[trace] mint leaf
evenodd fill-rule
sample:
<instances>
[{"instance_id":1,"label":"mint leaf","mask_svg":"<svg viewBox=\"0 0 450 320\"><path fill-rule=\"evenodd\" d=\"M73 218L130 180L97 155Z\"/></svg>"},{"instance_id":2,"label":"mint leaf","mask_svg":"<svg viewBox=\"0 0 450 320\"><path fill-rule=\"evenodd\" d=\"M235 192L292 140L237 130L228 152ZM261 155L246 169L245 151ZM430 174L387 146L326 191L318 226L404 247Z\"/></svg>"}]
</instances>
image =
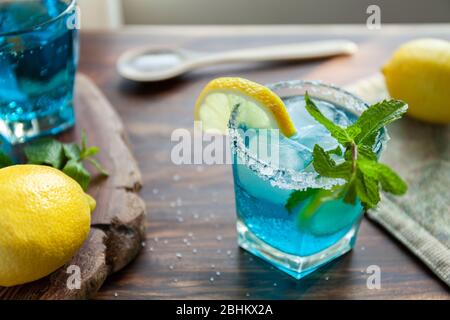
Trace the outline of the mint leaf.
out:
<instances>
[{"instance_id":1,"label":"mint leaf","mask_svg":"<svg viewBox=\"0 0 450 320\"><path fill-rule=\"evenodd\" d=\"M312 216L319 210L322 205L330 201L339 199L340 195L342 191L342 187L338 186L330 190L322 189L311 189L316 191L310 195L309 200L307 205L303 206L297 216L297 223L300 228L306 227L310 224Z\"/></svg>"},{"instance_id":2,"label":"mint leaf","mask_svg":"<svg viewBox=\"0 0 450 320\"><path fill-rule=\"evenodd\" d=\"M373 178L363 174L359 169L356 174L356 178L355 182L357 195L366 209L372 208L376 206L380 200L379 189L377 180Z\"/></svg>"},{"instance_id":3,"label":"mint leaf","mask_svg":"<svg viewBox=\"0 0 450 320\"><path fill-rule=\"evenodd\" d=\"M346 128L347 135L349 136L352 141L357 135L361 133L362 129L358 126L350 126Z\"/></svg>"},{"instance_id":4,"label":"mint leaf","mask_svg":"<svg viewBox=\"0 0 450 320\"><path fill-rule=\"evenodd\" d=\"M109 175L108 171L96 160L92 157L96 155L100 150L100 148L95 146L89 147L87 147L87 137L85 131L83 131L81 135L81 148L80 155L79 159L87 161L91 163L96 169L99 173L105 176Z\"/></svg>"},{"instance_id":5,"label":"mint leaf","mask_svg":"<svg viewBox=\"0 0 450 320\"><path fill-rule=\"evenodd\" d=\"M407 185L392 169L385 165L374 161L362 160L358 160L358 166L365 176L370 177L379 181L383 190L387 192L391 193L395 195L401 195L407 192Z\"/></svg>"},{"instance_id":6,"label":"mint leaf","mask_svg":"<svg viewBox=\"0 0 450 320\"><path fill-rule=\"evenodd\" d=\"M85 191L88 187L91 176L84 166L82 161L87 161L91 163L96 170L101 174L107 176L108 172L103 168L99 162L92 157L97 154L100 150L99 148L94 146L90 147L87 146L87 137L85 132L83 130L81 140L81 147L75 143L62 143L56 140L48 138L42 139L35 142L26 147L24 151L28 161L28 163L49 165L62 171L77 181Z\"/></svg>"},{"instance_id":7,"label":"mint leaf","mask_svg":"<svg viewBox=\"0 0 450 320\"><path fill-rule=\"evenodd\" d=\"M63 147L64 153L67 158L71 160L75 160L77 161L81 159L81 152L80 148L77 144L73 143L69 143L71 144L64 144Z\"/></svg>"},{"instance_id":8,"label":"mint leaf","mask_svg":"<svg viewBox=\"0 0 450 320\"><path fill-rule=\"evenodd\" d=\"M62 171L69 176L79 183L83 190L86 191L89 185L91 176L89 172L85 169L82 163L75 160L69 160L65 165Z\"/></svg>"},{"instance_id":9,"label":"mint leaf","mask_svg":"<svg viewBox=\"0 0 450 320\"><path fill-rule=\"evenodd\" d=\"M289 197L285 205L285 207L288 211L290 213L302 202L304 201L313 195L319 190L317 189L309 188L305 190L297 190L292 192Z\"/></svg>"},{"instance_id":10,"label":"mint leaf","mask_svg":"<svg viewBox=\"0 0 450 320\"><path fill-rule=\"evenodd\" d=\"M354 139L356 144L364 144L367 140L372 146L375 139L373 135L376 135L381 128L396 120L400 119L407 110L407 104L398 100L391 100L389 101L385 100L381 102L371 106L358 118L354 124L350 126L348 130L353 130L357 127L361 129L361 131Z\"/></svg>"},{"instance_id":11,"label":"mint leaf","mask_svg":"<svg viewBox=\"0 0 450 320\"><path fill-rule=\"evenodd\" d=\"M109 176L109 174L107 170L96 160L93 158L87 158L86 160L92 164L96 169L98 172L105 176Z\"/></svg>"},{"instance_id":12,"label":"mint leaf","mask_svg":"<svg viewBox=\"0 0 450 320\"><path fill-rule=\"evenodd\" d=\"M24 151L29 163L32 164L46 164L58 169L61 169L64 163L65 156L63 151L63 147L62 143L53 139L48 138L44 138L33 143L25 147Z\"/></svg>"},{"instance_id":13,"label":"mint leaf","mask_svg":"<svg viewBox=\"0 0 450 320\"><path fill-rule=\"evenodd\" d=\"M342 156L343 153L341 147L339 146L338 145L335 149L329 150L326 152L331 155L333 154L338 156Z\"/></svg>"},{"instance_id":14,"label":"mint leaf","mask_svg":"<svg viewBox=\"0 0 450 320\"><path fill-rule=\"evenodd\" d=\"M377 156L374 151L373 153L372 147L364 145L360 145L359 147L358 145L358 158L360 159L364 159L374 161L376 162L377 160Z\"/></svg>"},{"instance_id":15,"label":"mint leaf","mask_svg":"<svg viewBox=\"0 0 450 320\"><path fill-rule=\"evenodd\" d=\"M85 130L82 130L81 135L81 150L83 154L87 148L87 135Z\"/></svg>"},{"instance_id":16,"label":"mint leaf","mask_svg":"<svg viewBox=\"0 0 450 320\"><path fill-rule=\"evenodd\" d=\"M98 147L91 147L84 150L82 151L81 158L84 159L86 158L91 157L97 154L100 150Z\"/></svg>"},{"instance_id":17,"label":"mint leaf","mask_svg":"<svg viewBox=\"0 0 450 320\"><path fill-rule=\"evenodd\" d=\"M357 147L357 158L359 159L363 159L377 161L377 155L373 151L371 147L365 145L361 145ZM347 149L344 155L344 159L349 160L353 159L352 158L352 151L351 149Z\"/></svg>"},{"instance_id":18,"label":"mint leaf","mask_svg":"<svg viewBox=\"0 0 450 320\"><path fill-rule=\"evenodd\" d=\"M340 144L344 145L351 141L352 139L347 133L345 129L334 123L330 120L324 116L318 108L310 98L307 92L305 94L306 109L314 119L324 126L330 133ZM357 129L353 129L354 130L358 131Z\"/></svg>"},{"instance_id":19,"label":"mint leaf","mask_svg":"<svg viewBox=\"0 0 450 320\"><path fill-rule=\"evenodd\" d=\"M345 203L355 205L357 199L357 195L355 179L353 179L347 183L343 188L343 191L342 196Z\"/></svg>"},{"instance_id":20,"label":"mint leaf","mask_svg":"<svg viewBox=\"0 0 450 320\"><path fill-rule=\"evenodd\" d=\"M2 152L0 152L0 169L5 167L12 166L14 164L12 159L9 156Z\"/></svg>"},{"instance_id":21,"label":"mint leaf","mask_svg":"<svg viewBox=\"0 0 450 320\"><path fill-rule=\"evenodd\" d=\"M352 167L350 162L346 161L338 165L336 163L324 149L318 145L315 145L313 152L313 165L316 172L325 177L334 178L342 178L348 180L351 174L351 169Z\"/></svg>"}]
</instances>

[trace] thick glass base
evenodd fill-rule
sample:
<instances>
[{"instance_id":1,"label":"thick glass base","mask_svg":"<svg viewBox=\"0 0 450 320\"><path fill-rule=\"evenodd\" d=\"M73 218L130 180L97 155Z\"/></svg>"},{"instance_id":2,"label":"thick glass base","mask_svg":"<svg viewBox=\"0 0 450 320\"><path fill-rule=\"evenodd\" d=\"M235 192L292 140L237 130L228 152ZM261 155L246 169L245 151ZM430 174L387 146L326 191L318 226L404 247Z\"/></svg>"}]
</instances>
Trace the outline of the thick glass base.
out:
<instances>
[{"instance_id":1,"label":"thick glass base","mask_svg":"<svg viewBox=\"0 0 450 320\"><path fill-rule=\"evenodd\" d=\"M55 112L42 117L26 120L20 120L14 121L2 119L0 117L0 135L9 143L13 145L25 142L40 136L51 135L55 135L71 127L75 124L75 119L72 102L64 107L59 109Z\"/></svg>"},{"instance_id":2,"label":"thick glass base","mask_svg":"<svg viewBox=\"0 0 450 320\"><path fill-rule=\"evenodd\" d=\"M329 262L341 256L351 250L354 245L359 226L358 222L337 242L333 245L322 251L308 256L299 256L288 254L273 247L258 238L255 234L250 231L242 221L238 218L237 223L238 243L242 248L263 259L295 278L299 279L309 274Z\"/></svg>"}]
</instances>

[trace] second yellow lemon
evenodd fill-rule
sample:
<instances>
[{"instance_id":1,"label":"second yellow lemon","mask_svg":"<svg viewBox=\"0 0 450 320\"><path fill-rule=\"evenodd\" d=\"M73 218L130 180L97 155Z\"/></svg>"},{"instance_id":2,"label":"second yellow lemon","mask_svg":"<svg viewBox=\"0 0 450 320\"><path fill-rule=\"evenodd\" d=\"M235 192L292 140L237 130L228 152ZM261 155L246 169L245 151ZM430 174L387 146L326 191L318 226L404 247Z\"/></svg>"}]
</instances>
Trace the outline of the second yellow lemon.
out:
<instances>
[{"instance_id":1,"label":"second yellow lemon","mask_svg":"<svg viewBox=\"0 0 450 320\"><path fill-rule=\"evenodd\" d=\"M389 93L393 98L405 101L409 106L408 115L423 121L434 123L450 123L450 41L435 39L419 39L407 43L401 46L394 54L390 61L384 66L383 71Z\"/></svg>"}]
</instances>

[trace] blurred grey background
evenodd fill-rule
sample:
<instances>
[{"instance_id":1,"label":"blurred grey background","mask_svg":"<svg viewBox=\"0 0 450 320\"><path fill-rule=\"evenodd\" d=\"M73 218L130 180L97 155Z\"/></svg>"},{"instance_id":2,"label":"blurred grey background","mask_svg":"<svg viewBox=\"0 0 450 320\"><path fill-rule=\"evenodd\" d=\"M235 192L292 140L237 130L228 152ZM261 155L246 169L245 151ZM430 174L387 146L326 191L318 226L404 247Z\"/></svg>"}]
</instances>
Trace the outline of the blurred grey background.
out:
<instances>
[{"instance_id":1,"label":"blurred grey background","mask_svg":"<svg viewBox=\"0 0 450 320\"><path fill-rule=\"evenodd\" d=\"M368 16L366 12L368 6L374 4L381 8L381 23L450 23L450 0L79 0L82 11L83 26L89 28L109 28L120 27L124 25L193 24L344 24L365 23Z\"/></svg>"}]
</instances>

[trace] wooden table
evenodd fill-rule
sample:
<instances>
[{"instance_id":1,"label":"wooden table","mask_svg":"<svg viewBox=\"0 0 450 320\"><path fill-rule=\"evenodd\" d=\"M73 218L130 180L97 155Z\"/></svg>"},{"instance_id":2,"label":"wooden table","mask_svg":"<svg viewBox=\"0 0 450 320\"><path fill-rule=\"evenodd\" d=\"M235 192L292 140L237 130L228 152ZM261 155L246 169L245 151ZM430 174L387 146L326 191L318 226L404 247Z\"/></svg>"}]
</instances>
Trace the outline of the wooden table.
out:
<instances>
[{"instance_id":1,"label":"wooden table","mask_svg":"<svg viewBox=\"0 0 450 320\"><path fill-rule=\"evenodd\" d=\"M176 128L193 128L193 104L201 88L212 78L225 75L241 76L263 83L292 79L317 79L343 85L376 72L400 43L418 37L436 37L450 39L450 25L383 26L381 31L370 31L364 27L348 26L198 27L137 27L115 32L82 32L80 70L90 76L99 86L123 119L143 175L144 185L141 194L148 206L147 229L147 242L141 253L133 263L109 279L97 295L98 299L352 299L450 299L450 291L416 258L381 228L365 219L354 251L301 281L297 281L238 248L236 241L234 199L230 166L176 166L170 161L171 133ZM145 44L173 45L191 49L216 51L269 44L335 38L354 39L361 49L355 56L288 64L240 65L212 67L173 81L153 84L137 84L122 80L115 71L116 58L126 49ZM381 290L369 290L366 285L367 275L364 270L371 265L379 265L382 273Z\"/></svg>"}]
</instances>

